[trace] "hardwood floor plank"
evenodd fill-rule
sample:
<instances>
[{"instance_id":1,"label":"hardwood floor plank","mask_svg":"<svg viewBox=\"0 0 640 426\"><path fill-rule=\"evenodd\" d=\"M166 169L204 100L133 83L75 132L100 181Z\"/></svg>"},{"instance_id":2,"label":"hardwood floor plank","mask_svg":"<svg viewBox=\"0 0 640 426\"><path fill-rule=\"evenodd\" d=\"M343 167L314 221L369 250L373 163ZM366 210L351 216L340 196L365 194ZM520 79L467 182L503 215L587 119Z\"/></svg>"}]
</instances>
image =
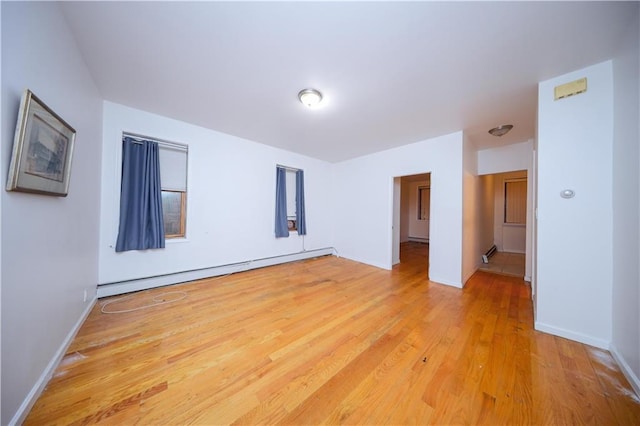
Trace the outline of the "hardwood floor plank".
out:
<instances>
[{"instance_id":1,"label":"hardwood floor plank","mask_svg":"<svg viewBox=\"0 0 640 426\"><path fill-rule=\"evenodd\" d=\"M362 380L371 372L372 365L378 365L390 351L397 347L403 336L386 334L378 338L372 345L365 345L365 349L354 357L341 369L307 398L290 411L289 415L281 423L288 424L317 424L326 423L326 419L331 411L336 409ZM342 421L349 417L350 413L349 407L337 414L338 421Z\"/></svg>"},{"instance_id":2,"label":"hardwood floor plank","mask_svg":"<svg viewBox=\"0 0 640 426\"><path fill-rule=\"evenodd\" d=\"M384 336L384 344L377 348L384 352L386 356L382 357L380 361L373 365L364 360L369 367L367 376L358 385L353 387L337 408L330 418L339 419L340 423L359 424L370 424L370 415L381 402L380 401L385 395L372 392L376 385L379 385L382 380L387 373L387 368L385 362L389 363L388 357L401 345L403 340L408 336L409 332L405 327L401 327L398 333L390 333ZM378 357L372 359L378 360ZM331 420L327 423L333 423Z\"/></svg>"},{"instance_id":3,"label":"hardwood floor plank","mask_svg":"<svg viewBox=\"0 0 640 426\"><path fill-rule=\"evenodd\" d=\"M130 407L138 405L143 401L167 389L167 382L162 382L135 394L131 395L126 398L115 403L109 407L100 410L80 420L78 424L93 424L109 418L120 412L125 410Z\"/></svg>"},{"instance_id":4,"label":"hardwood floor plank","mask_svg":"<svg viewBox=\"0 0 640 426\"><path fill-rule=\"evenodd\" d=\"M592 365L600 387L600 394L603 395L609 408L614 414L617 424L640 424L640 414L637 413L636 409L640 404L640 398L634 393L626 379L609 353L601 349L589 347L583 347ZM608 414L609 410L604 410Z\"/></svg>"},{"instance_id":5,"label":"hardwood floor plank","mask_svg":"<svg viewBox=\"0 0 640 426\"><path fill-rule=\"evenodd\" d=\"M340 258L324 257L136 293L107 307L112 310L139 308L156 298L166 300L186 294L185 299L125 313L102 314L101 305L116 298L101 300L87 318L47 386L26 419L25 425L58 424L284 424L299 425L322 424L640 424L640 403L608 352L535 331L529 285L516 278L477 271L462 290L428 281L428 245L412 243L401 245L401 263L390 272Z\"/></svg>"}]
</instances>

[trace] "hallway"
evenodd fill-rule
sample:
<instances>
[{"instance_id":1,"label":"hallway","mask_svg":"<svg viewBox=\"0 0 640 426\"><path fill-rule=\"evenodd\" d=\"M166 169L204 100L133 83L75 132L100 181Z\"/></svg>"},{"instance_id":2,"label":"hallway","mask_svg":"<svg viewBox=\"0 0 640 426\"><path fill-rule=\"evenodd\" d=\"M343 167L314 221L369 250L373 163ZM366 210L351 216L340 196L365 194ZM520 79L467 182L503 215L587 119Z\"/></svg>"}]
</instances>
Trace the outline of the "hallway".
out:
<instances>
[{"instance_id":1,"label":"hallway","mask_svg":"<svg viewBox=\"0 0 640 426\"><path fill-rule=\"evenodd\" d=\"M525 274L525 254L521 253L497 252L489 258L489 264L481 263L479 269L483 271L496 273L524 278Z\"/></svg>"}]
</instances>

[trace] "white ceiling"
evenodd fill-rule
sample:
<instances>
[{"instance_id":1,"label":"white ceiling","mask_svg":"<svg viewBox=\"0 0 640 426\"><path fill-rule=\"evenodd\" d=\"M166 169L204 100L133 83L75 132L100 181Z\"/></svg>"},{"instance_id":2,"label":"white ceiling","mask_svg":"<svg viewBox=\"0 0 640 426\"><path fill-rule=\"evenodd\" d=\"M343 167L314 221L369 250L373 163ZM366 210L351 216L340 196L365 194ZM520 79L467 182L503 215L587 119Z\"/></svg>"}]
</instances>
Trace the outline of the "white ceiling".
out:
<instances>
[{"instance_id":1,"label":"white ceiling","mask_svg":"<svg viewBox=\"0 0 640 426\"><path fill-rule=\"evenodd\" d=\"M62 8L97 85L105 99L324 160L338 161L461 130L481 149L524 141L534 137L538 82L615 56L617 42L629 25L639 3L587 2L240 2L62 2ZM324 107L308 111L297 99L297 92L306 87L318 88L327 98ZM487 134L488 128L507 123L515 124L512 132L500 139Z\"/></svg>"}]
</instances>

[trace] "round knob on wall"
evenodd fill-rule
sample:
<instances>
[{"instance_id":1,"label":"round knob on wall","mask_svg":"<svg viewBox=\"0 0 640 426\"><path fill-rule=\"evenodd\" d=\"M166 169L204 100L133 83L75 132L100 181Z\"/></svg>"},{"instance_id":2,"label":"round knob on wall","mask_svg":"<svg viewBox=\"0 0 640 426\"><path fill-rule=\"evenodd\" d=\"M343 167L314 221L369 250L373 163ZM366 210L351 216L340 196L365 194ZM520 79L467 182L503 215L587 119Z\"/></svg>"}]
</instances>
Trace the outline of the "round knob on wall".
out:
<instances>
[{"instance_id":1,"label":"round knob on wall","mask_svg":"<svg viewBox=\"0 0 640 426\"><path fill-rule=\"evenodd\" d=\"M565 189L560 192L560 196L563 198L568 199L572 198L575 196L575 192L573 190L569 189Z\"/></svg>"}]
</instances>

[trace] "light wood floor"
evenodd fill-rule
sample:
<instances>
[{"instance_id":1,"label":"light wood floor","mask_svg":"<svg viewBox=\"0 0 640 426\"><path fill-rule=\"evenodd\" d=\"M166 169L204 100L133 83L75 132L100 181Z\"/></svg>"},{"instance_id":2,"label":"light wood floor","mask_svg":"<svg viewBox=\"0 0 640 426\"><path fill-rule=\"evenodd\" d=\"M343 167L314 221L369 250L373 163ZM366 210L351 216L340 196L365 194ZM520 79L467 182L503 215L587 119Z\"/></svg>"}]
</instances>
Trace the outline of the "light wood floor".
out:
<instances>
[{"instance_id":1,"label":"light wood floor","mask_svg":"<svg viewBox=\"0 0 640 426\"><path fill-rule=\"evenodd\" d=\"M98 302L47 387L28 417L25 424L278 424L566 424L632 425L640 423L640 404L608 352L534 331L529 287L520 279L478 271L463 290L429 282L426 278L427 245L402 244L402 263L389 272L335 257L325 257L140 293L131 301L110 305L107 309L128 309L147 302L149 296L179 290L188 294L184 300L128 313L102 314ZM157 300L170 300L178 295L166 294Z\"/></svg>"},{"instance_id":2,"label":"light wood floor","mask_svg":"<svg viewBox=\"0 0 640 426\"><path fill-rule=\"evenodd\" d=\"M525 277L525 254L504 252L497 252L489 258L489 264L480 263L479 269L484 271L498 273L515 276L521 278Z\"/></svg>"}]
</instances>

